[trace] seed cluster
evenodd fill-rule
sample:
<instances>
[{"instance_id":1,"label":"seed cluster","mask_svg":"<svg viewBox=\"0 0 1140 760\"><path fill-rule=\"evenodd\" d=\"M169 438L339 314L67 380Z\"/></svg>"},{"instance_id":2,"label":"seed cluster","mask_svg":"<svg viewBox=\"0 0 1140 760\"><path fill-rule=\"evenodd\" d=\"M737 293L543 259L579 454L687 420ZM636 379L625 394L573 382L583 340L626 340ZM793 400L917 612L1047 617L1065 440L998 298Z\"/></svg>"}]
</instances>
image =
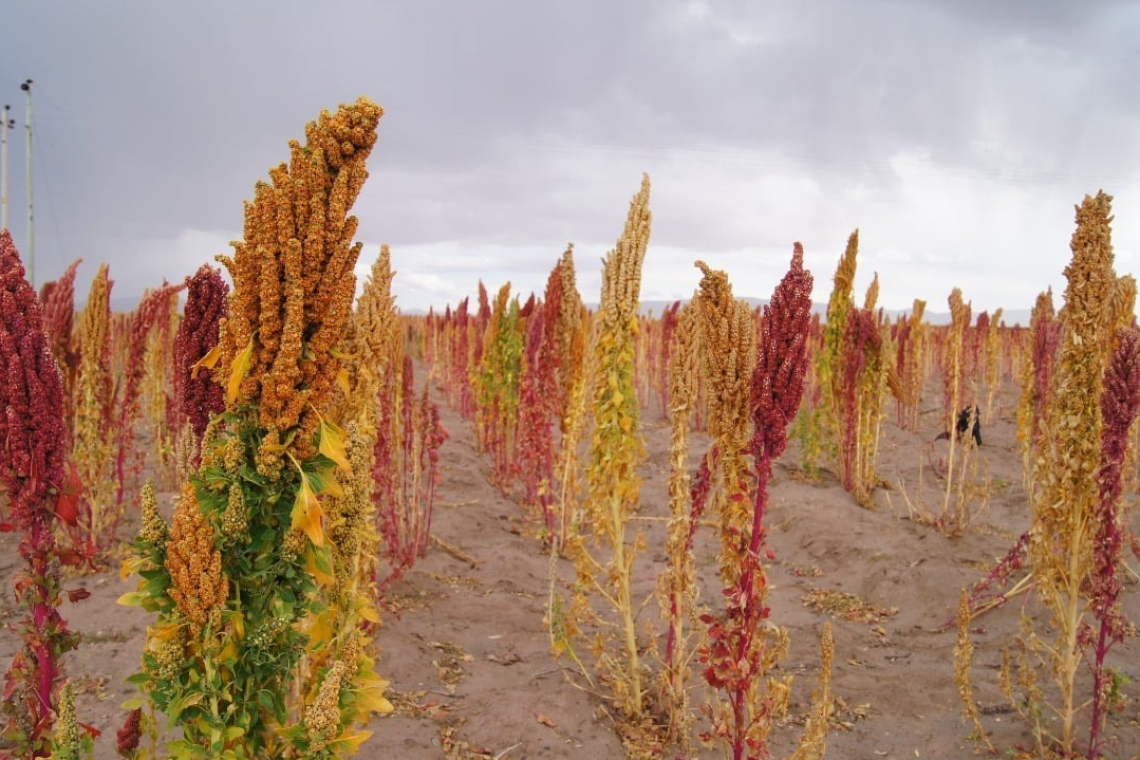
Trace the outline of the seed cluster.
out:
<instances>
[{"instance_id":1,"label":"seed cluster","mask_svg":"<svg viewBox=\"0 0 1140 760\"><path fill-rule=\"evenodd\" d=\"M0 476L7 488L12 517L22 526L31 519L32 512L44 502L53 486L57 487L63 483L66 431L63 420L63 401L60 375L48 346L35 293L25 278L24 269L9 233L4 229L0 234L0 399L4 404L0 419L0 441L4 442L0 456Z\"/></svg>"},{"instance_id":2,"label":"seed cluster","mask_svg":"<svg viewBox=\"0 0 1140 760\"><path fill-rule=\"evenodd\" d=\"M181 415L191 426L195 440L201 439L211 416L222 411L225 405L222 385L211 368L198 365L218 343L220 322L225 312L225 303L230 287L222 280L219 270L204 264L193 276L186 279L187 293L183 319L176 333L174 349L175 359L174 386L176 400Z\"/></svg>"},{"instance_id":3,"label":"seed cluster","mask_svg":"<svg viewBox=\"0 0 1140 760\"><path fill-rule=\"evenodd\" d=\"M336 660L330 667L320 688L317 698L305 711L303 722L310 735L313 751L318 751L334 738L338 729L341 716L339 705L341 685L348 670L344 661Z\"/></svg>"},{"instance_id":4,"label":"seed cluster","mask_svg":"<svg viewBox=\"0 0 1140 760\"><path fill-rule=\"evenodd\" d=\"M208 624L216 627L220 619L220 613L228 595L228 580L221 570L221 554L214 546L214 530L201 511L193 486L188 483L183 485L167 544L166 568L171 577L172 585L168 593L189 621L193 638L199 639L203 628Z\"/></svg>"},{"instance_id":5,"label":"seed cluster","mask_svg":"<svg viewBox=\"0 0 1140 760\"><path fill-rule=\"evenodd\" d=\"M649 238L652 216L648 206L650 185L648 175L644 175L640 190L631 202L626 224L614 250L606 257L603 276L600 307L598 314L603 323L603 330L624 329L637 315L640 302L641 271Z\"/></svg>"},{"instance_id":6,"label":"seed cluster","mask_svg":"<svg viewBox=\"0 0 1140 760\"><path fill-rule=\"evenodd\" d=\"M165 546L169 533L169 527L159 512L152 482L148 481L143 485L141 493L141 513L142 525L140 531L140 540L156 546Z\"/></svg>"},{"instance_id":7,"label":"seed cluster","mask_svg":"<svg viewBox=\"0 0 1140 760\"><path fill-rule=\"evenodd\" d=\"M747 437L748 406L755 355L755 333L750 310L745 303L734 298L731 285L725 272L711 269L701 260L695 264L704 274L700 282L700 315L705 372L708 382L709 432L726 452L740 451Z\"/></svg>"},{"instance_id":8,"label":"seed cluster","mask_svg":"<svg viewBox=\"0 0 1140 760\"><path fill-rule=\"evenodd\" d=\"M254 201L246 206L244 240L234 243L234 258L222 258L234 281L229 317L225 321L222 336L222 367L229 367L230 403L255 405L265 434L257 457L259 473L273 481L280 476L286 450L302 461L314 456L312 437L318 423L317 411L328 400L341 363L332 353L349 318L355 293L354 267L362 244L352 242L357 228L357 218L347 215L368 176L364 164L376 139L376 126L383 110L365 97L333 114L325 112L306 128L307 145L292 141L290 162L270 171L270 181L257 184Z\"/></svg>"}]
</instances>

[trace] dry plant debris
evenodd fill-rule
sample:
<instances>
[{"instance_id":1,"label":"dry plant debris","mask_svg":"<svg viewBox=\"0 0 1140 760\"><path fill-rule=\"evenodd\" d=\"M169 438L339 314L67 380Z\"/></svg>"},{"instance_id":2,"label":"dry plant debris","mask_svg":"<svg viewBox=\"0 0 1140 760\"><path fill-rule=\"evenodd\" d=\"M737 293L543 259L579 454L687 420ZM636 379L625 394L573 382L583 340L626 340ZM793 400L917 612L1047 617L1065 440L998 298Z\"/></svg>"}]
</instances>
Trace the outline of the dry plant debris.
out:
<instances>
[{"instance_id":1,"label":"dry plant debris","mask_svg":"<svg viewBox=\"0 0 1140 760\"><path fill-rule=\"evenodd\" d=\"M871 605L854 594L833 589L813 588L803 595L802 600L805 605L816 611L849 621L871 624L885 620L898 613L898 608L884 608Z\"/></svg>"},{"instance_id":2,"label":"dry plant debris","mask_svg":"<svg viewBox=\"0 0 1140 760\"><path fill-rule=\"evenodd\" d=\"M432 663L437 669L439 679L451 689L465 678L467 674L462 664L472 662L474 658L456 645L448 642L431 642L431 647L441 652L441 656Z\"/></svg>"}]
</instances>

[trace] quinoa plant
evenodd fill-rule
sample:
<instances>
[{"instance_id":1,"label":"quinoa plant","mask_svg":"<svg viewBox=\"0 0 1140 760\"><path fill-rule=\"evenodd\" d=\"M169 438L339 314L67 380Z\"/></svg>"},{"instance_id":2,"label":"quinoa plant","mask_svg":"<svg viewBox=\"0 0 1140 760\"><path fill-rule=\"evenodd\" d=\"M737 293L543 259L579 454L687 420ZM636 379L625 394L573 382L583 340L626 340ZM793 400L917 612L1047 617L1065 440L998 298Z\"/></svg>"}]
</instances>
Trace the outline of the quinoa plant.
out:
<instances>
[{"instance_id":1,"label":"quinoa plant","mask_svg":"<svg viewBox=\"0 0 1140 760\"><path fill-rule=\"evenodd\" d=\"M438 408L430 401L426 385L418 399L415 390L412 357L404 356L399 394L384 397L399 401L389 417L390 404L385 404L381 413L373 459L374 497L380 534L383 538L383 552L390 565L390 573L379 582L381 591L402 576L417 560L425 555L430 538L431 518L436 486L439 479L439 450L448 435L439 422Z\"/></svg>"},{"instance_id":2,"label":"quinoa plant","mask_svg":"<svg viewBox=\"0 0 1140 760\"><path fill-rule=\"evenodd\" d=\"M605 624L595 649L599 659L599 668L612 692L611 698L625 724L638 726L646 719L646 671L637 637L636 610L631 593L633 560L644 539L627 535L631 516L638 505L641 482L636 470L644 454L638 435L638 409L634 385L634 358L642 264L650 235L649 178L644 175L639 192L633 198L623 233L604 261L598 325L593 344L595 368L592 389L593 432L589 447L583 529L593 538L591 551L585 535L571 535L568 550L575 560L581 582L579 607L586 607L589 593L602 599L612 618L595 613Z\"/></svg>"},{"instance_id":3,"label":"quinoa plant","mask_svg":"<svg viewBox=\"0 0 1140 760\"><path fill-rule=\"evenodd\" d=\"M73 419L71 426L71 461L82 489L78 515L79 530L92 547L109 548L109 542L103 539L114 520L117 485L115 470L116 435L113 375L111 371L111 331L110 293L113 283L109 278L107 264L99 266L91 285L87 302L81 315L77 338L79 362L74 385Z\"/></svg>"},{"instance_id":4,"label":"quinoa plant","mask_svg":"<svg viewBox=\"0 0 1140 760\"><path fill-rule=\"evenodd\" d=\"M967 386L967 379L972 377L969 367L971 332L970 328L971 314L971 305L964 300L960 288L953 288L948 300L951 316L951 323L948 328L942 354L943 392L942 426L948 430L954 428L958 413L963 404L974 399Z\"/></svg>"},{"instance_id":5,"label":"quinoa plant","mask_svg":"<svg viewBox=\"0 0 1140 760\"><path fill-rule=\"evenodd\" d=\"M1002 320L1003 309L997 308L991 318L984 335L978 337L984 342L984 376L986 389L985 402L981 410L983 423L987 425L993 420L994 408L994 402L1000 383L1000 371Z\"/></svg>"},{"instance_id":6,"label":"quinoa plant","mask_svg":"<svg viewBox=\"0 0 1140 760\"><path fill-rule=\"evenodd\" d=\"M1106 659L1111 645L1122 639L1125 631L1118 604L1122 590L1119 580L1125 537L1121 503L1121 463L1125 461L1128 433L1140 401L1137 334L1125 328L1132 322L1136 288L1133 278L1115 276L1111 238L1111 196L1101 192L1077 206L1077 228L1071 240L1072 260L1065 270L1067 285L1061 319L1060 350L1053 368L1042 432L1041 465L1034 470L1031 526L1025 541L1025 554L1033 577L1035 594L1046 607L1052 642L1045 641L1025 613L1014 654L1004 654L1000 685L1014 707L1031 724L1038 756L1070 758L1079 753L1077 719L1086 704L1091 706L1089 742L1081 754L1096 759L1101 751L1106 687ZM1077 674L1082 662L1091 664L1094 692L1087 701L1077 694ZM1051 677L1056 692L1048 692L1039 675L1041 668Z\"/></svg>"},{"instance_id":7,"label":"quinoa plant","mask_svg":"<svg viewBox=\"0 0 1140 760\"><path fill-rule=\"evenodd\" d=\"M557 317L561 307L562 280L556 265L548 279L542 303L527 320L527 331L519 401L519 471L522 484L524 505L536 512L541 523L545 543L551 546L558 529L558 516L555 504L554 464L556 459L554 424L560 420L556 408L558 373Z\"/></svg>"},{"instance_id":8,"label":"quinoa plant","mask_svg":"<svg viewBox=\"0 0 1140 760\"><path fill-rule=\"evenodd\" d=\"M1077 210L1077 226L1072 242L1073 259L1065 271L1067 280L1060 355L1045 423L1051 440L1046 455L1049 466L1040 471L1043 482L1034 503L1029 555L1037 578L1039 596L1052 613L1057 636L1052 665L1061 694L1058 716L1061 724L1057 739L1065 752L1072 750L1077 702L1075 678L1080 659L1079 643L1087 600L1087 580L1094 567L1098 486L1095 476L1103 428L1098 407L1102 393L1104 372L1109 356L1109 345L1103 339L1131 316L1136 283L1129 279L1118 279L1114 273L1110 221L1111 197L1101 192L1094 198L1087 197Z\"/></svg>"},{"instance_id":9,"label":"quinoa plant","mask_svg":"<svg viewBox=\"0 0 1140 760\"><path fill-rule=\"evenodd\" d=\"M62 656L76 647L78 639L58 612L63 591L60 558L56 551L55 520L74 520L76 507L63 503L67 441L61 375L45 334L41 309L8 230L0 230L0 395L5 413L0 416L0 475L7 492L6 529L21 531L18 551L26 566L17 572L14 579L15 598L27 615L14 624L22 640L5 677L5 696L0 711L0 734L12 758L41 758L51 751L53 723L57 723L55 740L66 727L79 732L72 709L69 723L61 719L70 692L58 693ZM85 590L67 591L73 602L85 597Z\"/></svg>"},{"instance_id":10,"label":"quinoa plant","mask_svg":"<svg viewBox=\"0 0 1140 760\"><path fill-rule=\"evenodd\" d=\"M60 369L63 386L65 420L72 420L74 397L73 390L79 357L73 342L73 332L75 311L74 296L76 273L82 258L71 263L58 280L46 282L41 288L40 301L42 308L44 327L53 354Z\"/></svg>"},{"instance_id":11,"label":"quinoa plant","mask_svg":"<svg viewBox=\"0 0 1140 760\"><path fill-rule=\"evenodd\" d=\"M890 366L886 359L889 351L885 345L880 315L866 308L853 308L847 312L847 325L843 335L843 361L840 371L839 419L840 425L838 460L840 481L862 507L871 507L871 491L880 482L874 470Z\"/></svg>"},{"instance_id":12,"label":"quinoa plant","mask_svg":"<svg viewBox=\"0 0 1140 760\"><path fill-rule=\"evenodd\" d=\"M700 369L700 308L698 295L680 310L670 336L668 396L671 400L669 418L671 423L669 492L670 514L665 545L667 566L658 579L657 596L667 631L659 683L660 701L663 707L666 741L678 743L687 751L693 719L690 706L688 682L695 648L694 643L697 599L696 565L693 547L696 530L708 500L710 462L715 455L713 450L706 456L695 480L690 477L688 463L690 429L696 395L696 379Z\"/></svg>"},{"instance_id":13,"label":"quinoa plant","mask_svg":"<svg viewBox=\"0 0 1140 760\"><path fill-rule=\"evenodd\" d=\"M136 450L135 426L141 411L141 395L147 367L145 361L150 335L156 324L167 322L171 296L176 298L185 285L166 285L146 293L130 317L129 326L129 341L126 347L124 372L117 384L115 420L115 469L116 491L114 503L105 516L103 531L93 536L101 549L111 547L116 541L116 529L128 502L134 502L139 485L138 480L143 467L142 454Z\"/></svg>"},{"instance_id":14,"label":"quinoa plant","mask_svg":"<svg viewBox=\"0 0 1140 760\"><path fill-rule=\"evenodd\" d=\"M745 454L749 431L748 403L756 356L756 336L749 307L742 301L735 299L726 272L712 270L702 261L695 264L702 271L699 304L703 374L708 386L709 432L719 453L713 473L711 505L721 516L721 531L730 530L744 520L748 510ZM721 564L722 581L729 584L735 577L734 562L728 561ZM722 542L731 543L731 537L723 533Z\"/></svg>"},{"instance_id":15,"label":"quinoa plant","mask_svg":"<svg viewBox=\"0 0 1140 760\"><path fill-rule=\"evenodd\" d=\"M673 346L673 338L678 322L678 316L681 305L681 301L675 301L663 310L659 323L659 337L655 359L655 385L659 394L661 414L667 419L670 415L670 367L671 353Z\"/></svg>"},{"instance_id":16,"label":"quinoa plant","mask_svg":"<svg viewBox=\"0 0 1140 760\"><path fill-rule=\"evenodd\" d=\"M376 463L379 456L388 465L398 461L388 443L401 437L391 426L402 424L401 416L387 412L401 408L403 384L398 395L385 392L387 385L403 368L405 356L403 338L391 286L394 277L388 245L382 245L346 326L339 352L344 359L337 380L340 393L336 416L345 424L345 457L351 465L351 476L344 479L342 494L328 498L328 522L333 541L333 565L337 583L326 591L331 598L324 613L333 629L348 635L351 630L379 620L372 603L376 595L377 559L379 544L377 503L392 506L394 495L390 487L383 491L379 485L392 486L398 481L393 471Z\"/></svg>"},{"instance_id":17,"label":"quinoa plant","mask_svg":"<svg viewBox=\"0 0 1140 760\"><path fill-rule=\"evenodd\" d=\"M819 479L824 455L825 437L828 433L825 427L827 409L821 383L823 330L821 325L820 316L817 312L812 317L808 355L812 357L805 375L804 399L789 429L789 438L799 443L799 476L814 481Z\"/></svg>"},{"instance_id":18,"label":"quinoa plant","mask_svg":"<svg viewBox=\"0 0 1140 760\"><path fill-rule=\"evenodd\" d=\"M583 380L587 338L589 331L589 313L582 301L576 282L576 273L573 258L572 243L563 254L558 267L561 282L559 307L556 332L558 345L558 391L556 408L561 420L561 430L565 438L567 432L571 406L578 387Z\"/></svg>"},{"instance_id":19,"label":"quinoa plant","mask_svg":"<svg viewBox=\"0 0 1140 760\"><path fill-rule=\"evenodd\" d=\"M470 371L471 319L468 310L468 298L464 298L453 315L455 323L451 353L451 383L448 387L452 405L464 419L473 419L475 412L475 404L471 385L468 380Z\"/></svg>"},{"instance_id":20,"label":"quinoa plant","mask_svg":"<svg viewBox=\"0 0 1140 760\"><path fill-rule=\"evenodd\" d=\"M226 300L230 289L218 269L204 264L194 275L186 279L187 296L183 315L174 338L173 391L181 450L188 452L183 456L185 469L196 469L199 463L202 439L211 418L225 410L225 399L222 385L215 376L215 369L202 365L219 344L221 322L226 312Z\"/></svg>"},{"instance_id":21,"label":"quinoa plant","mask_svg":"<svg viewBox=\"0 0 1140 760\"><path fill-rule=\"evenodd\" d=\"M816 359L818 377L823 397L825 440L824 450L827 460L838 463L840 456L839 450L843 432L842 420L847 411L848 404L843 381L843 368L847 351L845 344L845 333L848 323L848 313L855 308L853 289L856 270L858 249L858 229L850 234L833 279L833 286L826 311L821 350Z\"/></svg>"},{"instance_id":22,"label":"quinoa plant","mask_svg":"<svg viewBox=\"0 0 1140 760\"><path fill-rule=\"evenodd\" d=\"M179 311L180 291L186 288L184 284L180 289L169 292L164 306L158 308L152 328L147 335L143 360L144 370L140 392L142 411L142 420L153 439L153 446L146 450L146 455L153 467L156 480L169 489L174 488L180 480L177 444L177 439L181 424L177 407L174 402L173 380L174 356L174 340L180 320Z\"/></svg>"},{"instance_id":23,"label":"quinoa plant","mask_svg":"<svg viewBox=\"0 0 1140 760\"><path fill-rule=\"evenodd\" d=\"M508 494L517 477L518 468L517 451L519 388L524 352L524 339L518 298L510 299L510 283L505 283L496 296L492 313L485 335L481 360L477 366L475 378L479 439L481 447L490 455L493 481L504 495Z\"/></svg>"},{"instance_id":24,"label":"quinoa plant","mask_svg":"<svg viewBox=\"0 0 1140 760\"><path fill-rule=\"evenodd\" d=\"M745 410L753 428L746 447L752 464L745 475L750 482L738 495L751 502L751 510L740 504L721 511L721 575L724 580L725 610L700 617L708 627L708 642L699 650L707 683L724 697L705 708L712 722L706 738L723 740L735 760L768 756L767 735L786 712L790 691L790 678L773 676L774 668L786 654L789 641L785 630L769 623L768 584L763 564L766 534L764 519L769 499L768 488L774 461L783 453L787 443L787 428L801 401L808 356L812 277L802 266L802 246L796 244L790 268L764 310ZM795 758L822 758L830 704L830 674L833 649L830 628L825 628L821 645L822 663L818 692Z\"/></svg>"},{"instance_id":25,"label":"quinoa plant","mask_svg":"<svg viewBox=\"0 0 1140 760\"><path fill-rule=\"evenodd\" d=\"M1090 612L1094 622L1079 635L1082 648L1092 649L1089 661L1093 677L1091 714L1087 758L1093 760L1100 756L1111 680L1106 660L1111 648L1136 631L1128 625L1120 607L1124 589L1121 574L1126 537L1125 509L1122 502L1124 465L1129 442L1129 432L1140 410L1140 330L1131 325L1117 331L1104 382L1101 405L1103 427L1100 468L1097 476L1099 487L1094 516L1093 554L1088 593Z\"/></svg>"},{"instance_id":26,"label":"quinoa plant","mask_svg":"<svg viewBox=\"0 0 1140 760\"><path fill-rule=\"evenodd\" d=\"M1043 424L1050 401L1052 382L1061 331L1061 325L1055 314L1051 289L1039 294L1031 313L1028 357L1023 365L1021 379L1021 393L1017 409L1018 435L1022 455L1026 489L1032 497L1032 487L1036 481L1034 474L1039 456L1045 444Z\"/></svg>"},{"instance_id":27,"label":"quinoa plant","mask_svg":"<svg viewBox=\"0 0 1140 760\"><path fill-rule=\"evenodd\" d=\"M950 535L957 536L966 528L971 518L965 486L968 474L966 467L973 441L969 433L959 433L957 424L960 409L969 406L971 415L977 415L976 396L966 386L966 346L970 317L970 305L963 300L960 289L954 287L949 298L952 319L943 356L944 399L943 410L943 425L949 436L950 444L948 451L945 479L946 484L942 513L938 521L939 526ZM960 452L963 461L955 472L955 460ZM972 429L974 420L970 418L967 430Z\"/></svg>"},{"instance_id":28,"label":"quinoa plant","mask_svg":"<svg viewBox=\"0 0 1140 760\"><path fill-rule=\"evenodd\" d=\"M923 362L928 340L928 327L923 321L926 302L915 298L910 316L900 321L897 337L896 372L901 390L897 397L897 420L900 427L915 432L918 426L919 404L921 400L924 381Z\"/></svg>"},{"instance_id":29,"label":"quinoa plant","mask_svg":"<svg viewBox=\"0 0 1140 760\"><path fill-rule=\"evenodd\" d=\"M290 142L290 162L273 169L246 206L244 240L234 243L234 257L222 257L233 281L229 312L221 331L216 365L226 390L226 410L208 423L200 468L181 486L172 526L164 524L152 500L143 499L143 526L125 570L140 573L140 588L122 599L157 615L148 630L141 672L131 677L179 734L166 745L174 758L332 758L354 752L370 733L359 728L370 712L391 710L357 632L320 624L319 601L335 593L336 571L336 525L323 517L327 497L344 494L341 483L352 476L343 434L328 414L340 369L337 349L351 311L355 288L353 269L362 245L352 242L358 222L348 213L367 176L365 162L375 141L381 109L365 98L307 125L306 144Z\"/></svg>"},{"instance_id":30,"label":"quinoa plant","mask_svg":"<svg viewBox=\"0 0 1140 760\"><path fill-rule=\"evenodd\" d=\"M595 322L590 312L585 308L577 291L571 249L564 253L559 267L562 279L562 302L556 331L559 348L559 396L560 443L555 475L558 497L558 524L552 547L561 555L580 526L582 511L579 507L581 488L579 446L589 422L588 407L596 373L596 353L585 350ZM584 601L583 595L575 595L578 601Z\"/></svg>"}]
</instances>

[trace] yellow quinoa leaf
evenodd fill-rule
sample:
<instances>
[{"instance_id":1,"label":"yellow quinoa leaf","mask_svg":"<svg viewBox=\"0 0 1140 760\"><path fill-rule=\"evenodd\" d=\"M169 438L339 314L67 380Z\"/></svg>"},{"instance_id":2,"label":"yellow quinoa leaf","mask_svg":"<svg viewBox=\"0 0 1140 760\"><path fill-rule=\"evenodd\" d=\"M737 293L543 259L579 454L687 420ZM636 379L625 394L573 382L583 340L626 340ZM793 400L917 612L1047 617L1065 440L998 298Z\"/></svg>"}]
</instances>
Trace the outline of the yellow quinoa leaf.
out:
<instances>
[{"instance_id":1,"label":"yellow quinoa leaf","mask_svg":"<svg viewBox=\"0 0 1140 760\"><path fill-rule=\"evenodd\" d=\"M308 639L311 646L315 647L323 647L333 640L334 630L332 615L328 614L333 610L329 610L324 613L310 618L304 632Z\"/></svg>"},{"instance_id":2,"label":"yellow quinoa leaf","mask_svg":"<svg viewBox=\"0 0 1140 760\"><path fill-rule=\"evenodd\" d=\"M233 662L237 660L239 654L237 645L238 641L236 636L229 636L225 646L219 656L219 662Z\"/></svg>"},{"instance_id":3,"label":"yellow quinoa leaf","mask_svg":"<svg viewBox=\"0 0 1140 760\"><path fill-rule=\"evenodd\" d=\"M312 546L306 553L305 558L306 569L320 585L327 586L332 585L335 581L335 577L330 553L327 547ZM321 640L311 635L312 640L317 641ZM329 636L331 639L331 630Z\"/></svg>"},{"instance_id":4,"label":"yellow quinoa leaf","mask_svg":"<svg viewBox=\"0 0 1140 760\"><path fill-rule=\"evenodd\" d=\"M126 580L132 575L137 574L141 568L145 566L147 561L145 557L128 557L121 562L120 573L121 579Z\"/></svg>"},{"instance_id":5,"label":"yellow quinoa leaf","mask_svg":"<svg viewBox=\"0 0 1140 760\"><path fill-rule=\"evenodd\" d=\"M336 382L343 394L347 397L351 397L351 391L349 383L349 377L347 369L342 367L339 371L336 378Z\"/></svg>"},{"instance_id":6,"label":"yellow quinoa leaf","mask_svg":"<svg viewBox=\"0 0 1140 760\"><path fill-rule=\"evenodd\" d=\"M291 512L291 529L299 528L304 531L315 546L323 546L324 540L322 525L322 510L318 499L307 474L302 471L300 487Z\"/></svg>"},{"instance_id":7,"label":"yellow quinoa leaf","mask_svg":"<svg viewBox=\"0 0 1140 760\"><path fill-rule=\"evenodd\" d=\"M221 344L217 343L203 356L191 366L191 377L196 378L197 374L200 369L214 369L221 355Z\"/></svg>"},{"instance_id":8,"label":"yellow quinoa leaf","mask_svg":"<svg viewBox=\"0 0 1140 760\"><path fill-rule=\"evenodd\" d=\"M246 634L244 618L240 610L235 610L222 613L225 619L229 622L236 638L240 640L244 638Z\"/></svg>"},{"instance_id":9,"label":"yellow quinoa leaf","mask_svg":"<svg viewBox=\"0 0 1140 760\"><path fill-rule=\"evenodd\" d=\"M252 358L253 344L252 336L249 342L234 358L231 367L231 372L227 389L227 405L235 402L239 394L240 386L249 370Z\"/></svg>"},{"instance_id":10,"label":"yellow quinoa leaf","mask_svg":"<svg viewBox=\"0 0 1140 760\"><path fill-rule=\"evenodd\" d=\"M348 728L333 742L344 752L338 752L338 756L345 756L355 754L358 750L360 745L371 736L374 732L366 730Z\"/></svg>"},{"instance_id":11,"label":"yellow quinoa leaf","mask_svg":"<svg viewBox=\"0 0 1140 760\"><path fill-rule=\"evenodd\" d=\"M358 613L360 617L369 622L375 624L379 624L380 618L376 609L370 604L362 600L358 607Z\"/></svg>"},{"instance_id":12,"label":"yellow quinoa leaf","mask_svg":"<svg viewBox=\"0 0 1140 760\"><path fill-rule=\"evenodd\" d=\"M327 420L322 416L318 415L319 423L319 452L333 461L346 473L351 473L351 467L347 458L345 446L345 432L331 421Z\"/></svg>"},{"instance_id":13,"label":"yellow quinoa leaf","mask_svg":"<svg viewBox=\"0 0 1140 760\"><path fill-rule=\"evenodd\" d=\"M360 676L358 680L359 686L356 692L356 699L353 706L363 714L374 712L378 714L386 714L393 711L393 705L384 697L384 691L389 687L389 682L372 673Z\"/></svg>"},{"instance_id":14,"label":"yellow quinoa leaf","mask_svg":"<svg viewBox=\"0 0 1140 760\"><path fill-rule=\"evenodd\" d=\"M167 641L176 638L179 633L181 627L177 624L166 624L158 626L148 626L147 633L148 639L158 641Z\"/></svg>"},{"instance_id":15,"label":"yellow quinoa leaf","mask_svg":"<svg viewBox=\"0 0 1140 760\"><path fill-rule=\"evenodd\" d=\"M167 714L169 720L174 721L186 709L200 704L206 696L205 692L199 691L184 693L179 697L171 701Z\"/></svg>"},{"instance_id":16,"label":"yellow quinoa leaf","mask_svg":"<svg viewBox=\"0 0 1140 760\"><path fill-rule=\"evenodd\" d=\"M328 467L324 467L308 473L312 486L317 494L326 494L335 498L341 498L345 495L343 489L336 477L334 468Z\"/></svg>"},{"instance_id":17,"label":"yellow quinoa leaf","mask_svg":"<svg viewBox=\"0 0 1140 760\"><path fill-rule=\"evenodd\" d=\"M122 595L117 599L116 603L123 606L140 606L150 597L142 591L135 591L133 592L128 592Z\"/></svg>"}]
</instances>

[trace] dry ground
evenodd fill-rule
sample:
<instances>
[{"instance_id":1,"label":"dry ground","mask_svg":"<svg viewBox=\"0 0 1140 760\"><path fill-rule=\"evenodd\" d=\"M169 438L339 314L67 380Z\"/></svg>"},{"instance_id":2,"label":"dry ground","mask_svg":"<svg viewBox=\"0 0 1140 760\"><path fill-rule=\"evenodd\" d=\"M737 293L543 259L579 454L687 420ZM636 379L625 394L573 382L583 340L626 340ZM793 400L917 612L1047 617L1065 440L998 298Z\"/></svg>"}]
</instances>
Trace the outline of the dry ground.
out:
<instances>
[{"instance_id":1,"label":"dry ground","mask_svg":"<svg viewBox=\"0 0 1140 760\"><path fill-rule=\"evenodd\" d=\"M860 509L827 471L817 483L797 477L794 446L777 467L768 526L775 559L770 568L772 621L789 629L792 645L782 670L794 674L793 699L802 710L814 685L820 632L830 618L837 638L833 688L837 704L826 755L845 759L962 758L974 753L951 674L955 633L947 628L961 588L976 581L1029 525L1010 392L999 399L977 458L976 525L954 540L916 519L913 510L941 511L941 484L930 468L946 451L935 446L937 413L925 414L920 434L901 431L889 417L884 427L878 472L893 488L876 491L874 509ZM443 475L432 528L440 542L391 591L379 639L381 675L391 680L396 713L372 720L375 735L361 750L364 758L620 758L623 753L604 702L585 688L569 662L552 658L543 620L551 566L517 504L500 496L487 480L488 461L476 451L471 425L442 409L450 437L442 451ZM138 665L147 619L138 609L115 606L114 600L134 584L110 572L69 581L68 586L86 585L93 597L63 610L72 627L85 635L79 650L66 656L65 669L81 685L80 717L104 730L96 756L113 758L113 735L123 717L119 704L132 693L124 680ZM1008 711L996 685L1001 646L1012 644L1025 596L975 621L975 690L994 742L1004 750L1030 742L1022 722ZM639 527L645 530L649 549L638 560L638 594L648 595L662 566L669 429L655 413L648 411L642 425L647 452ZM1121 738L1109 757L1134 758L1140 751L1140 709L1134 701L1112 721L1110 732ZM714 531L704 528L698 547L703 602L716 604ZM1117 647L1115 662L1140 694L1140 660L1135 639L1130 648ZM0 568L9 578L19 563L13 535L0 536ZM774 757L786 756L799 728L791 722L776 733ZM843 616L837 592L853 595L869 608ZM1140 586L1129 584L1127 610L1133 620L1140 619ZM17 640L7 631L0 634L0 661L9 662ZM830 612L805 605L805 594L831 600ZM9 623L14 615L9 591L0 612ZM721 750L696 748L694 757L721 757ZM693 440L694 461L708 441L698 434ZM558 562L559 584L571 578L570 567ZM646 624L657 615L654 602L641 613ZM693 700L699 704L706 694L695 682ZM1031 598L1026 609L1040 611Z\"/></svg>"}]
</instances>

